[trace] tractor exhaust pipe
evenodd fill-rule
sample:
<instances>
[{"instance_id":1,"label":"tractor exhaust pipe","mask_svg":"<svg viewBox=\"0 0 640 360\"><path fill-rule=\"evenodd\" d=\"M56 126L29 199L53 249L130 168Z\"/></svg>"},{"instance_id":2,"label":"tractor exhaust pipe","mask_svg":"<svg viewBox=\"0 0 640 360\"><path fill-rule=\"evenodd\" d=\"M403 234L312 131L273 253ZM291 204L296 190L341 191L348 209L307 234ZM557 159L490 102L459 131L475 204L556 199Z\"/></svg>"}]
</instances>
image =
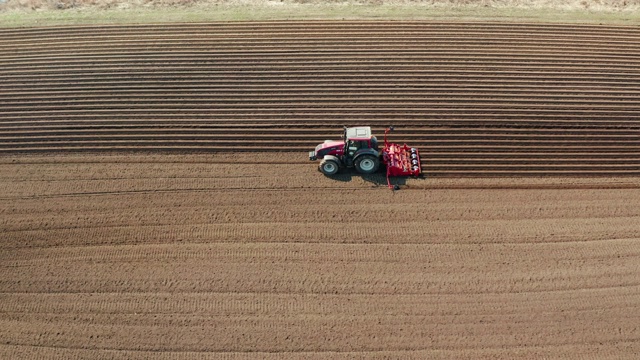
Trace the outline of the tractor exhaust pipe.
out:
<instances>
[{"instance_id":1,"label":"tractor exhaust pipe","mask_svg":"<svg viewBox=\"0 0 640 360\"><path fill-rule=\"evenodd\" d=\"M388 142L387 137L388 133L394 130L394 128L393 126L389 126L385 131L384 136L384 141L385 147L388 147Z\"/></svg>"}]
</instances>

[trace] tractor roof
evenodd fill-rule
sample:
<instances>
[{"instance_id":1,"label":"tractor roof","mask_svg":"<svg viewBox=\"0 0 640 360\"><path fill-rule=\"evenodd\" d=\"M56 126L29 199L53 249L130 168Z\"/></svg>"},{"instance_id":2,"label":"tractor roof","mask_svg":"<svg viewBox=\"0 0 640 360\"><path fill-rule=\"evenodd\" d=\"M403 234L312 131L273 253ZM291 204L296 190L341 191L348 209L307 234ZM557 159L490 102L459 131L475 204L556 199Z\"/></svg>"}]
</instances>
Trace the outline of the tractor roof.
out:
<instances>
[{"instance_id":1,"label":"tractor roof","mask_svg":"<svg viewBox=\"0 0 640 360\"><path fill-rule=\"evenodd\" d=\"M355 127L347 128L346 131L346 135L347 139L370 139L371 137L371 128L367 126L368 127Z\"/></svg>"}]
</instances>

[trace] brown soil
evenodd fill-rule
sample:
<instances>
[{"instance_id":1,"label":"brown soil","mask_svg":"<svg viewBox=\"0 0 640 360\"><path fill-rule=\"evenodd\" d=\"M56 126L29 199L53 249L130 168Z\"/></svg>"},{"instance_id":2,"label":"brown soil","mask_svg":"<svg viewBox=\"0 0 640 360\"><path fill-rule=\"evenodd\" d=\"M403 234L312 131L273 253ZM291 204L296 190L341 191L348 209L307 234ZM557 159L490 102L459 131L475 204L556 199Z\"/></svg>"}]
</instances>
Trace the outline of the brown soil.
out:
<instances>
[{"instance_id":1,"label":"brown soil","mask_svg":"<svg viewBox=\"0 0 640 360\"><path fill-rule=\"evenodd\" d=\"M56 28L0 30L0 358L117 359L244 359L523 358L590 358L635 359L640 351L640 208L640 32L637 28L553 25L313 22ZM321 176L304 152L323 139L338 138L341 124L373 126L376 133L391 122L400 128L393 138L421 148L426 179L395 179L404 189L391 192L382 173L364 177L347 171L331 179Z\"/></svg>"},{"instance_id":2,"label":"brown soil","mask_svg":"<svg viewBox=\"0 0 640 360\"><path fill-rule=\"evenodd\" d=\"M640 175L640 30L635 27L582 25L396 22L304 22L225 23L170 25L96 26L0 30L0 80L4 84L0 99L0 153L67 151L161 150L166 151L306 151L326 139L336 139L343 125L371 125L379 136L390 123L398 128L394 138L420 148L425 159L425 171L432 176L577 175Z\"/></svg>"},{"instance_id":3,"label":"brown soil","mask_svg":"<svg viewBox=\"0 0 640 360\"><path fill-rule=\"evenodd\" d=\"M165 358L169 359L216 358L228 355L245 359L282 358L585 358L634 358L640 351L639 219L640 180L636 178L564 179L544 178L491 180L494 188L483 188L487 180L409 179L401 192L387 190L378 177L364 178L349 172L335 180L323 177L312 164L287 154L248 153L237 155L73 155L4 157L0 167L0 272L0 358L123 359Z\"/></svg>"}]
</instances>

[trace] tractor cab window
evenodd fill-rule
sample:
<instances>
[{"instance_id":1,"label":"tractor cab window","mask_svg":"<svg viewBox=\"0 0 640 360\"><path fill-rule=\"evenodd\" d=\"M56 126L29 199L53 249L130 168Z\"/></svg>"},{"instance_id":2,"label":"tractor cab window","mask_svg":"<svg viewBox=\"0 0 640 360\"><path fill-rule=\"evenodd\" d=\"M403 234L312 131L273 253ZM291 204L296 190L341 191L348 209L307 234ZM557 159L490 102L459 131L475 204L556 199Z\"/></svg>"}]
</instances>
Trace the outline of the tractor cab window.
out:
<instances>
[{"instance_id":1,"label":"tractor cab window","mask_svg":"<svg viewBox=\"0 0 640 360\"><path fill-rule=\"evenodd\" d=\"M374 136L372 136L371 139L371 147L374 149L378 150L378 142L376 137Z\"/></svg>"},{"instance_id":2,"label":"tractor cab window","mask_svg":"<svg viewBox=\"0 0 640 360\"><path fill-rule=\"evenodd\" d=\"M352 155L357 151L361 149L365 149L369 147L368 141L364 140L349 140L347 144L348 148L348 152L351 156Z\"/></svg>"},{"instance_id":3,"label":"tractor cab window","mask_svg":"<svg viewBox=\"0 0 640 360\"><path fill-rule=\"evenodd\" d=\"M349 140L347 146L347 150L350 155L352 155L359 149L358 145L359 147L358 141L350 140Z\"/></svg>"}]
</instances>

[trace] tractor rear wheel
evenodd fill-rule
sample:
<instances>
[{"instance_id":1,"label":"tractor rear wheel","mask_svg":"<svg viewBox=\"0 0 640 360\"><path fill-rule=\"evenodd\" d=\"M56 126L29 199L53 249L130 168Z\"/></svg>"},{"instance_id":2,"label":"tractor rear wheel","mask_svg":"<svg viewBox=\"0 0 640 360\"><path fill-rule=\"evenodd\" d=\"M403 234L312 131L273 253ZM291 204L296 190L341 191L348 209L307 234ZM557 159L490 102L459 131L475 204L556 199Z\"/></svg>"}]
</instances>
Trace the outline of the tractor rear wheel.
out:
<instances>
[{"instance_id":1,"label":"tractor rear wheel","mask_svg":"<svg viewBox=\"0 0 640 360\"><path fill-rule=\"evenodd\" d=\"M355 164L356 169L359 173L366 174L370 174L374 173L378 170L380 163L379 158L372 155L362 155L356 159Z\"/></svg>"},{"instance_id":2,"label":"tractor rear wheel","mask_svg":"<svg viewBox=\"0 0 640 360\"><path fill-rule=\"evenodd\" d=\"M319 170L325 175L329 176L334 175L338 172L339 168L339 164L336 161L332 160L322 160L319 166Z\"/></svg>"}]
</instances>

